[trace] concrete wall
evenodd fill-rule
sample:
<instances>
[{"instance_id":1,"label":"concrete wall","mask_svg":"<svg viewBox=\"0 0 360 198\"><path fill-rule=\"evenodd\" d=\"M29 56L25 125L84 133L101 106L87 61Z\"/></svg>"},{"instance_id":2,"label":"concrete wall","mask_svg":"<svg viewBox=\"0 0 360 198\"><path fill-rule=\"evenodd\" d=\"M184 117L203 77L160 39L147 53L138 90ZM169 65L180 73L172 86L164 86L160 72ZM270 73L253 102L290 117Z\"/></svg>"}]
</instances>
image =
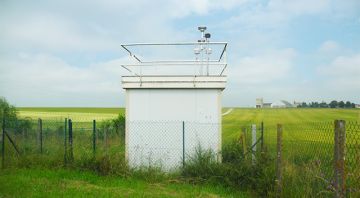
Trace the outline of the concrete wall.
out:
<instances>
[{"instance_id":1,"label":"concrete wall","mask_svg":"<svg viewBox=\"0 0 360 198\"><path fill-rule=\"evenodd\" d=\"M185 121L185 149L186 155L193 155L196 147L200 145L204 149L210 149L215 152L219 152L221 148L221 97L222 89L126 89L126 120L127 124L126 131L126 151L130 166L149 165L161 165L166 169L175 168L181 166L183 155L183 138L182 121Z\"/></svg>"}]
</instances>

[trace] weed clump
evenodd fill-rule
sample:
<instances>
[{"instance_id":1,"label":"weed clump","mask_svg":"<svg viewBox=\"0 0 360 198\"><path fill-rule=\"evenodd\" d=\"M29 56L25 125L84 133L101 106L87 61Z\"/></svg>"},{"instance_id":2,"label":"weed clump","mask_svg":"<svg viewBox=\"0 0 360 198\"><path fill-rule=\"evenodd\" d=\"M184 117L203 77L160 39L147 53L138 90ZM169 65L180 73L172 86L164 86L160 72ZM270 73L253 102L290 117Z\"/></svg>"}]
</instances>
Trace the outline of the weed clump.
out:
<instances>
[{"instance_id":1,"label":"weed clump","mask_svg":"<svg viewBox=\"0 0 360 198\"><path fill-rule=\"evenodd\" d=\"M267 152L263 152L257 156L255 163L253 163L246 157L252 157L244 155L242 148L237 142L234 142L225 146L222 151L222 162L219 161L215 153L210 150L205 150L200 147L197 148L193 156L190 156L182 170L182 176L193 183L213 183L229 187L245 190L250 190L255 191L258 196L269 196L272 194L274 187L274 181L275 175L273 161L269 156Z\"/></svg>"}]
</instances>

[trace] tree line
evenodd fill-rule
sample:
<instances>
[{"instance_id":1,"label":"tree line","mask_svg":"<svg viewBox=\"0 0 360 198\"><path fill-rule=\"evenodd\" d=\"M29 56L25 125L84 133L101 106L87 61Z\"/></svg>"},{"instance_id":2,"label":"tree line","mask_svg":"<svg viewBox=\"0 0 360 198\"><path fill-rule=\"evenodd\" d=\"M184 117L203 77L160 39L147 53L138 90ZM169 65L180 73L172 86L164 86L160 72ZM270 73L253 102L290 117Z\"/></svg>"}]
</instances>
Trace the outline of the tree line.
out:
<instances>
[{"instance_id":1,"label":"tree line","mask_svg":"<svg viewBox=\"0 0 360 198\"><path fill-rule=\"evenodd\" d=\"M343 102L345 101L338 101L334 100L329 103L324 102L308 102L310 103L303 102L296 107L300 108L356 108L356 104L349 101Z\"/></svg>"}]
</instances>

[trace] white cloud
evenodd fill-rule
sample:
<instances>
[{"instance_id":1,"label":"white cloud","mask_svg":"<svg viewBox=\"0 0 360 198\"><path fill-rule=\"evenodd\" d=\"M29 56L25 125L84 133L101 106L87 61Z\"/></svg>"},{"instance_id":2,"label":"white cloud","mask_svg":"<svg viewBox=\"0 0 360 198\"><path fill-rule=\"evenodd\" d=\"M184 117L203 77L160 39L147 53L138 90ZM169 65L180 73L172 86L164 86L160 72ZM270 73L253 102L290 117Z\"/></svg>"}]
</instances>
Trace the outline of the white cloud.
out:
<instances>
[{"instance_id":1,"label":"white cloud","mask_svg":"<svg viewBox=\"0 0 360 198\"><path fill-rule=\"evenodd\" d=\"M169 3L168 6L168 12L169 10L171 16L176 17L184 17L189 15L193 13L195 14L202 15L208 14L210 12L214 10L226 10L233 9L248 2L248 0L225 0L221 1L213 0L174 0L172 1L166 1Z\"/></svg>"},{"instance_id":2,"label":"white cloud","mask_svg":"<svg viewBox=\"0 0 360 198\"><path fill-rule=\"evenodd\" d=\"M78 50L85 50L98 51L106 49L114 49L117 45L108 38L102 37L93 33L87 32L75 23L65 19L66 18L59 17L52 15L31 15L26 18L16 18L8 22L2 22L4 28L1 34L4 40L4 43L12 47L22 47L26 46L32 49L53 50L64 50L62 51L71 50L71 51Z\"/></svg>"},{"instance_id":3,"label":"white cloud","mask_svg":"<svg viewBox=\"0 0 360 198\"><path fill-rule=\"evenodd\" d=\"M329 1L327 0L312 1L310 0L302 1L304 0L294 0L290 1L278 0L271 0L265 3L257 3L251 6L251 8L244 11L241 11L239 15L233 17L225 23L225 26L230 26L236 24L238 24L246 28L271 28L278 27L287 23L297 16L305 15L310 14L317 14L325 11L328 6Z\"/></svg>"},{"instance_id":4,"label":"white cloud","mask_svg":"<svg viewBox=\"0 0 360 198\"><path fill-rule=\"evenodd\" d=\"M319 0L315 1L311 0L290 0L292 1L284 0L270 0L268 4L268 8L267 9L272 12L277 12L286 13L290 15L316 14L321 13L325 11L329 8L330 0Z\"/></svg>"},{"instance_id":5,"label":"white cloud","mask_svg":"<svg viewBox=\"0 0 360 198\"><path fill-rule=\"evenodd\" d=\"M261 54L254 56L249 56L242 58L236 63L228 70L228 74L232 81L235 81L241 83L252 84L267 83L285 77L290 71L293 66L293 60L296 55L295 49L285 49L279 50L271 51Z\"/></svg>"},{"instance_id":6,"label":"white cloud","mask_svg":"<svg viewBox=\"0 0 360 198\"><path fill-rule=\"evenodd\" d=\"M246 28L257 28L259 29L276 28L282 27L298 17L305 16L324 16L329 19L338 18L347 18L355 16L360 8L360 1L354 0L347 1L337 0L319 0L315 1L311 0L271 0L267 1L257 1L246 4L249 8L245 10L240 10L238 15L232 17L223 24L224 27L232 27L236 25Z\"/></svg>"},{"instance_id":7,"label":"white cloud","mask_svg":"<svg viewBox=\"0 0 360 198\"><path fill-rule=\"evenodd\" d=\"M236 96L241 91L233 89L242 86L241 97L245 95L252 101L253 94L245 93L250 87L262 92L273 94L274 87L280 91L284 90L284 84L277 87L275 83L287 77L295 69L297 53L301 56L301 49L291 49L294 39L302 39L304 35L289 35L286 28L294 20L303 16L317 17L321 19L332 20L337 17L358 21L360 6L360 0L321 0L317 1L305 0L271 0L267 1L231 0L220 1L212 0L171 0L151 1L139 0L135 1L125 0L68 1L46 1L28 2L4 1L0 3L0 59L0 94L22 105L52 105L92 106L116 105L122 101L120 78L123 71L119 64L127 61L122 59L110 60L121 54L120 42L150 42L185 41L197 38L196 23L206 22L214 37L220 37L229 42L229 86L227 90L231 90L228 101L238 104ZM346 74L330 73L327 69L341 70L339 65L357 65L355 57L339 44L343 41L335 35L334 40L325 41L321 47L300 64L319 64L311 61L327 62L329 59L334 60L322 72L321 77L343 79L336 82L348 81ZM345 68L358 75L356 68ZM314 76L314 69L304 68ZM353 83L357 77L349 77ZM357 30L351 29L355 35ZM319 87L313 86L314 91Z\"/></svg>"},{"instance_id":8,"label":"white cloud","mask_svg":"<svg viewBox=\"0 0 360 198\"><path fill-rule=\"evenodd\" d=\"M45 105L53 105L57 106L61 105L76 106L90 106L95 104L103 106L113 106L121 104L123 100L121 96L122 91L120 79L125 72L119 65L125 59L118 59L96 64L81 68L70 65L60 58L46 54L29 54L21 53L16 59L8 60L1 59L0 64L0 92L19 105L26 105L29 101L34 100L37 105L44 106L40 103L46 101Z\"/></svg>"},{"instance_id":9,"label":"white cloud","mask_svg":"<svg viewBox=\"0 0 360 198\"><path fill-rule=\"evenodd\" d=\"M346 56L339 56L334 59L329 65L320 67L319 66L318 71L322 76L326 76L328 85L334 87L354 92L360 92L360 53L352 55Z\"/></svg>"},{"instance_id":10,"label":"white cloud","mask_svg":"<svg viewBox=\"0 0 360 198\"><path fill-rule=\"evenodd\" d=\"M340 48L339 44L337 42L330 40L325 41L320 47L319 50L321 52L327 53L330 52L333 52L339 50Z\"/></svg>"}]
</instances>

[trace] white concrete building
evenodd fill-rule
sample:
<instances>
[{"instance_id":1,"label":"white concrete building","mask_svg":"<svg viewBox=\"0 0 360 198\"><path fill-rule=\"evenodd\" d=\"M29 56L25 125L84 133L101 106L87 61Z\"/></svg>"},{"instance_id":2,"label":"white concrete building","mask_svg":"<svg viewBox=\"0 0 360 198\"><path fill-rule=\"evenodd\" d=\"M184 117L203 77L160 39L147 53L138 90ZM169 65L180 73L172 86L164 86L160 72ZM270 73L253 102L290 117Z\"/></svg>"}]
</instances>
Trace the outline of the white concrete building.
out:
<instances>
[{"instance_id":1,"label":"white concrete building","mask_svg":"<svg viewBox=\"0 0 360 198\"><path fill-rule=\"evenodd\" d=\"M263 108L263 103L264 105L263 99L264 98L256 98L256 108Z\"/></svg>"},{"instance_id":2,"label":"white concrete building","mask_svg":"<svg viewBox=\"0 0 360 198\"><path fill-rule=\"evenodd\" d=\"M162 44L154 43L132 44L122 45L137 62L136 64L127 64L122 66L132 74L128 76L122 76L122 85L125 90L126 102L126 156L131 167L154 165L169 169L178 167L190 157L200 145L203 150L211 149L220 159L221 141L221 96L227 81L224 72L227 65L226 60L226 52L227 42L209 42L210 35L204 33L204 28L199 28L202 33L202 37L198 42L188 43L174 43ZM169 60L164 52L165 60L146 61L138 57L130 48L135 46L140 47L158 46L165 47L190 46L195 60L182 59ZM221 50L215 55L213 51L221 45ZM167 70L167 74L160 72L161 68ZM191 67L184 73L183 67ZM152 74L144 74L145 69ZM151 71L151 67L157 68Z\"/></svg>"}]
</instances>

